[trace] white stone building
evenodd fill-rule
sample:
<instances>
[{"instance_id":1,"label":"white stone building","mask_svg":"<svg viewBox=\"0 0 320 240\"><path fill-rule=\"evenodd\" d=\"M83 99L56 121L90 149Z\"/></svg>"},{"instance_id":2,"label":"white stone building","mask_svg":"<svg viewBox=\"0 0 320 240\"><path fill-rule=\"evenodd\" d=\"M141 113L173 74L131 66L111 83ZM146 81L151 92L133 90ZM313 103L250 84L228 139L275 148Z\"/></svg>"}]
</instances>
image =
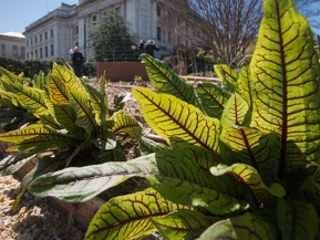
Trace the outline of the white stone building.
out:
<instances>
[{"instance_id":1,"label":"white stone building","mask_svg":"<svg viewBox=\"0 0 320 240\"><path fill-rule=\"evenodd\" d=\"M166 43L164 31L158 24L158 20L161 14L161 0L79 0L78 4L70 5L64 3L58 8L49 13L40 19L27 26L24 34L26 38L26 59L35 58L43 60L59 60L62 56L70 60L70 51L74 46L78 46L86 59L89 60L93 59L93 49L89 41L88 31L94 26L104 12L112 7L117 9L131 25L138 37L137 42L140 39L148 40L149 39L155 39L161 50L155 53L155 57L160 58L162 54L167 53Z\"/></svg>"},{"instance_id":2,"label":"white stone building","mask_svg":"<svg viewBox=\"0 0 320 240\"><path fill-rule=\"evenodd\" d=\"M9 32L5 33L0 33L0 57L4 57L9 58L24 60L25 58L26 49L25 44L25 36L20 33L12 32Z\"/></svg>"}]
</instances>

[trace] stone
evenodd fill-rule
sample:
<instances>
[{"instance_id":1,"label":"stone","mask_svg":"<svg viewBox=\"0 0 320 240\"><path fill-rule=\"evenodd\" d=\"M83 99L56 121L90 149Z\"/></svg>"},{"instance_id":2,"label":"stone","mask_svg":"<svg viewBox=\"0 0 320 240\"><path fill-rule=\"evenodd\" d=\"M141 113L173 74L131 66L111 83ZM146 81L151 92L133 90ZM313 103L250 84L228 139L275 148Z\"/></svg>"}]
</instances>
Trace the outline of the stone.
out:
<instances>
[{"instance_id":1,"label":"stone","mask_svg":"<svg viewBox=\"0 0 320 240\"><path fill-rule=\"evenodd\" d=\"M19 212L19 215L21 215L27 212L28 210L28 208L26 207L22 207Z\"/></svg>"},{"instance_id":2,"label":"stone","mask_svg":"<svg viewBox=\"0 0 320 240\"><path fill-rule=\"evenodd\" d=\"M37 228L32 231L32 236L34 239L38 239L42 232L42 230Z\"/></svg>"},{"instance_id":3,"label":"stone","mask_svg":"<svg viewBox=\"0 0 320 240\"><path fill-rule=\"evenodd\" d=\"M23 221L22 223L23 227L26 227L24 228L28 227L29 223L28 221Z\"/></svg>"},{"instance_id":4,"label":"stone","mask_svg":"<svg viewBox=\"0 0 320 240\"><path fill-rule=\"evenodd\" d=\"M17 240L33 240L33 238L30 234L26 233L22 234L17 237Z\"/></svg>"},{"instance_id":5,"label":"stone","mask_svg":"<svg viewBox=\"0 0 320 240\"><path fill-rule=\"evenodd\" d=\"M19 219L18 221L14 223L11 227L12 230L16 232L21 228L23 224L22 223Z\"/></svg>"}]
</instances>

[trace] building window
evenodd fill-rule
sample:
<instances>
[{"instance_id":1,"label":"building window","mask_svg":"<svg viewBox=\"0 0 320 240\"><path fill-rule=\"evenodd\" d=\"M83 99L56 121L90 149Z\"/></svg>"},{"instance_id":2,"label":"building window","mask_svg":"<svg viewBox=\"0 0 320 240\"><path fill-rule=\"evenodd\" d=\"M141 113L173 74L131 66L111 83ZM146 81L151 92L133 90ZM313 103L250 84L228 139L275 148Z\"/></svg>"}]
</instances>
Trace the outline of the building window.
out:
<instances>
[{"instance_id":1,"label":"building window","mask_svg":"<svg viewBox=\"0 0 320 240\"><path fill-rule=\"evenodd\" d=\"M42 42L42 34L40 34L39 37L39 41Z\"/></svg>"},{"instance_id":2,"label":"building window","mask_svg":"<svg viewBox=\"0 0 320 240\"><path fill-rule=\"evenodd\" d=\"M1 44L1 56L6 56L6 53L5 44Z\"/></svg>"},{"instance_id":3,"label":"building window","mask_svg":"<svg viewBox=\"0 0 320 240\"><path fill-rule=\"evenodd\" d=\"M170 30L168 33L168 43L171 44L172 44L172 33Z\"/></svg>"},{"instance_id":4,"label":"building window","mask_svg":"<svg viewBox=\"0 0 320 240\"><path fill-rule=\"evenodd\" d=\"M25 50L26 52L25 46L21 46L20 49L20 57L23 59L25 59Z\"/></svg>"},{"instance_id":5,"label":"building window","mask_svg":"<svg viewBox=\"0 0 320 240\"><path fill-rule=\"evenodd\" d=\"M38 40L36 35L35 40L35 44L37 44Z\"/></svg>"},{"instance_id":6,"label":"building window","mask_svg":"<svg viewBox=\"0 0 320 240\"><path fill-rule=\"evenodd\" d=\"M161 15L161 8L158 4L156 8L157 14L157 16L160 17Z\"/></svg>"},{"instance_id":7,"label":"building window","mask_svg":"<svg viewBox=\"0 0 320 240\"><path fill-rule=\"evenodd\" d=\"M52 43L50 46L51 54L52 57L54 54L54 45Z\"/></svg>"},{"instance_id":8,"label":"building window","mask_svg":"<svg viewBox=\"0 0 320 240\"><path fill-rule=\"evenodd\" d=\"M44 58L43 57L43 52L41 47L40 49L40 59Z\"/></svg>"},{"instance_id":9,"label":"building window","mask_svg":"<svg viewBox=\"0 0 320 240\"><path fill-rule=\"evenodd\" d=\"M97 17L95 14L92 18L92 26L95 26L97 23Z\"/></svg>"},{"instance_id":10,"label":"building window","mask_svg":"<svg viewBox=\"0 0 320 240\"><path fill-rule=\"evenodd\" d=\"M157 40L161 41L161 28L159 27L157 27Z\"/></svg>"},{"instance_id":11,"label":"building window","mask_svg":"<svg viewBox=\"0 0 320 240\"><path fill-rule=\"evenodd\" d=\"M48 46L45 46L45 57L48 57Z\"/></svg>"},{"instance_id":12,"label":"building window","mask_svg":"<svg viewBox=\"0 0 320 240\"><path fill-rule=\"evenodd\" d=\"M44 34L45 41L46 40L48 39L48 35L46 31Z\"/></svg>"},{"instance_id":13,"label":"building window","mask_svg":"<svg viewBox=\"0 0 320 240\"><path fill-rule=\"evenodd\" d=\"M12 48L12 57L17 58L18 58L19 54L18 53L18 46L17 45L13 45Z\"/></svg>"},{"instance_id":14,"label":"building window","mask_svg":"<svg viewBox=\"0 0 320 240\"><path fill-rule=\"evenodd\" d=\"M35 58L38 58L38 50L35 50Z\"/></svg>"},{"instance_id":15,"label":"building window","mask_svg":"<svg viewBox=\"0 0 320 240\"><path fill-rule=\"evenodd\" d=\"M54 36L53 30L54 29L50 30L50 37L53 38Z\"/></svg>"},{"instance_id":16,"label":"building window","mask_svg":"<svg viewBox=\"0 0 320 240\"><path fill-rule=\"evenodd\" d=\"M26 44L27 48L29 45L29 41L27 39Z\"/></svg>"},{"instance_id":17,"label":"building window","mask_svg":"<svg viewBox=\"0 0 320 240\"><path fill-rule=\"evenodd\" d=\"M29 59L29 53L27 53L27 59Z\"/></svg>"},{"instance_id":18,"label":"building window","mask_svg":"<svg viewBox=\"0 0 320 240\"><path fill-rule=\"evenodd\" d=\"M30 42L31 47L33 44L33 39L31 37Z\"/></svg>"},{"instance_id":19,"label":"building window","mask_svg":"<svg viewBox=\"0 0 320 240\"><path fill-rule=\"evenodd\" d=\"M80 27L76 26L74 28L74 33L76 36L79 32L79 28Z\"/></svg>"},{"instance_id":20,"label":"building window","mask_svg":"<svg viewBox=\"0 0 320 240\"><path fill-rule=\"evenodd\" d=\"M30 57L33 58L33 51L30 52Z\"/></svg>"}]
</instances>

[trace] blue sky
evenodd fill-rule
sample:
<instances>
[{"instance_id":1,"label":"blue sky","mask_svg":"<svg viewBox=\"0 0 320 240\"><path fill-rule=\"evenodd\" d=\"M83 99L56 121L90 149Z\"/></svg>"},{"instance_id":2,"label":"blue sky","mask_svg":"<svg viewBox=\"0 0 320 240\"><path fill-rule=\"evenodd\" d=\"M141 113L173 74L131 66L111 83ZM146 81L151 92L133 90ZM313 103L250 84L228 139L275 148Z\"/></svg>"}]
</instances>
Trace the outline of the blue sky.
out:
<instances>
[{"instance_id":1,"label":"blue sky","mask_svg":"<svg viewBox=\"0 0 320 240\"><path fill-rule=\"evenodd\" d=\"M62 2L70 5L74 4L78 4L78 0L1 0L0 11L0 33L11 32L18 32L22 33L25 31L25 27L47 14L49 12L54 10L60 6ZM320 33L320 29L313 29L316 34ZM320 6L318 2L316 5ZM320 15L319 20L320 22Z\"/></svg>"},{"instance_id":2,"label":"blue sky","mask_svg":"<svg viewBox=\"0 0 320 240\"><path fill-rule=\"evenodd\" d=\"M11 32L18 32L22 33L25 31L25 27L47 14L47 13L52 11L61 6L62 1L63 2L70 5L74 4L78 4L78 0L1 0L0 9L0 33Z\"/></svg>"}]
</instances>

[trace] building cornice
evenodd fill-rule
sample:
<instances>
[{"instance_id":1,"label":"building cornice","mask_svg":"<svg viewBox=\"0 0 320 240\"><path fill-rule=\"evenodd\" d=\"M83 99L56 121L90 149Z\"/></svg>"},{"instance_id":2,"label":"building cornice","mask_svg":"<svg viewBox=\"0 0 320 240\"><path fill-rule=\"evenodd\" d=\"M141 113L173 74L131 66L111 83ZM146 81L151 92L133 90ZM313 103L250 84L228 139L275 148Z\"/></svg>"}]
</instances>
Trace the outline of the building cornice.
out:
<instances>
[{"instance_id":1,"label":"building cornice","mask_svg":"<svg viewBox=\"0 0 320 240\"><path fill-rule=\"evenodd\" d=\"M2 34L0 34L0 39L5 40L9 40L16 41L25 42L25 38L18 37L14 36L10 36Z\"/></svg>"},{"instance_id":2,"label":"building cornice","mask_svg":"<svg viewBox=\"0 0 320 240\"><path fill-rule=\"evenodd\" d=\"M62 3L61 7L53 11L41 18L35 22L26 27L26 31L23 33L27 33L30 32L39 27L53 20L58 19L68 19L72 18L77 15L77 10L76 12L77 6L75 5L70 5Z\"/></svg>"}]
</instances>

